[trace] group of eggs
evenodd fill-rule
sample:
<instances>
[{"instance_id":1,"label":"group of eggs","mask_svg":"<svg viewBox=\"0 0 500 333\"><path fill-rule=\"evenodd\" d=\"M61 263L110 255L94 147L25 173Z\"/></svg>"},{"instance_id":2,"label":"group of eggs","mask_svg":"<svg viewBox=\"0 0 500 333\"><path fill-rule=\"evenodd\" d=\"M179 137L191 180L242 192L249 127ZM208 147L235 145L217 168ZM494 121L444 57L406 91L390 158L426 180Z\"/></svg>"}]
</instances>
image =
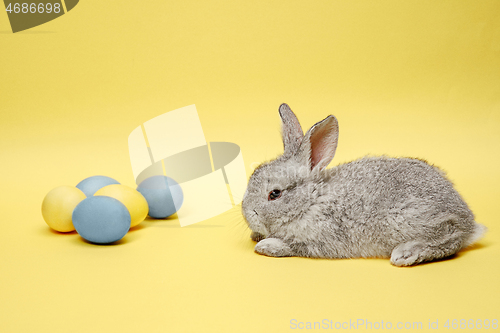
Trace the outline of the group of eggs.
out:
<instances>
[{"instance_id":1,"label":"group of eggs","mask_svg":"<svg viewBox=\"0 0 500 333\"><path fill-rule=\"evenodd\" d=\"M173 215L181 207L184 197L179 184L169 177L159 175L150 177L142 181L136 189L121 184L112 178L104 176L94 176L84 179L75 186L60 186L50 191L45 197L42 204L42 214L45 221L51 228L59 232L70 232L76 230L80 236L90 242L97 244L109 244L122 239L131 228L141 223L148 216L160 219Z\"/></svg>"}]
</instances>

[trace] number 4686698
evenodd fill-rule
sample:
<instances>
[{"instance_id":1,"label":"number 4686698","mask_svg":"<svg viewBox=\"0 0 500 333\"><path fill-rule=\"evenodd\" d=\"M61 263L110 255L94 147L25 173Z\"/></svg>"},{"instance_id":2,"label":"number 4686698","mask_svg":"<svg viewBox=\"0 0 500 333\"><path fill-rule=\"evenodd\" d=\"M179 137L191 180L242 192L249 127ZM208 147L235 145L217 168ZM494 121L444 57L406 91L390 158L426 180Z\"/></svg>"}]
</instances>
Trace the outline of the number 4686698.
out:
<instances>
[{"instance_id":1,"label":"number 4686698","mask_svg":"<svg viewBox=\"0 0 500 333\"><path fill-rule=\"evenodd\" d=\"M448 319L445 323L443 327L450 329L499 329L499 324L497 319L493 319L491 320L487 319L481 320L480 319L474 320L472 319L468 320L462 319L460 320L456 319L450 320Z\"/></svg>"},{"instance_id":2,"label":"number 4686698","mask_svg":"<svg viewBox=\"0 0 500 333\"><path fill-rule=\"evenodd\" d=\"M30 13L34 14L35 13L61 13L61 4L59 3L52 4L52 3L14 3L15 4L9 3L5 10L9 13L26 13L24 14Z\"/></svg>"}]
</instances>

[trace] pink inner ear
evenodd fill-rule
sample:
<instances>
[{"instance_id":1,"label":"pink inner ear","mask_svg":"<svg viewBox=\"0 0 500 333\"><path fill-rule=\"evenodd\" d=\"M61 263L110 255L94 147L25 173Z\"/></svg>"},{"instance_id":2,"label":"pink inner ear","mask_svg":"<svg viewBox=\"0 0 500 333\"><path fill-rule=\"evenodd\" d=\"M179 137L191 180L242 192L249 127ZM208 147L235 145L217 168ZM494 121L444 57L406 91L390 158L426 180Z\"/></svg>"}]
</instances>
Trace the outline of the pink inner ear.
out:
<instances>
[{"instance_id":1,"label":"pink inner ear","mask_svg":"<svg viewBox=\"0 0 500 333\"><path fill-rule=\"evenodd\" d=\"M326 142L325 137L327 134L327 128L323 127L315 131L310 139L311 147L311 169L315 167L323 158L325 154L326 149Z\"/></svg>"}]
</instances>

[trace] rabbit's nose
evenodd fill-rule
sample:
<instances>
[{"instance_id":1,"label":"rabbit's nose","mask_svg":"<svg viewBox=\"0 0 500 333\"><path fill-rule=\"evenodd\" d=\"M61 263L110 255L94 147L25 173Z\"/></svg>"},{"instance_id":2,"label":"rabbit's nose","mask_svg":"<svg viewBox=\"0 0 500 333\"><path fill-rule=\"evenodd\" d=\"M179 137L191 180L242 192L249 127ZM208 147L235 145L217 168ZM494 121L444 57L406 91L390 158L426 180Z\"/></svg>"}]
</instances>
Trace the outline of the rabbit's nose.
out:
<instances>
[{"instance_id":1,"label":"rabbit's nose","mask_svg":"<svg viewBox=\"0 0 500 333\"><path fill-rule=\"evenodd\" d=\"M257 211L255 209L253 210L257 216L258 215L259 215Z\"/></svg>"}]
</instances>

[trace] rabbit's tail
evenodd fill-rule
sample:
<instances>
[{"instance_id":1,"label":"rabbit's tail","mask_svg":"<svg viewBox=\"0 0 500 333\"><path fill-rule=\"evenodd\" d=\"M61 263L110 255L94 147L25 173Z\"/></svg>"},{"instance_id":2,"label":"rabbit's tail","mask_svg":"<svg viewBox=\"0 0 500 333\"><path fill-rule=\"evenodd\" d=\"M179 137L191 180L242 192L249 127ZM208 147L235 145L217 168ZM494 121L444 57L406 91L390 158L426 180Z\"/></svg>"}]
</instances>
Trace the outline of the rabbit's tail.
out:
<instances>
[{"instance_id":1,"label":"rabbit's tail","mask_svg":"<svg viewBox=\"0 0 500 333\"><path fill-rule=\"evenodd\" d=\"M473 232L471 233L469 237L466 241L464 245L464 248L473 244L483 237L487 230L487 226L486 228L484 225L477 223L475 223Z\"/></svg>"}]
</instances>

